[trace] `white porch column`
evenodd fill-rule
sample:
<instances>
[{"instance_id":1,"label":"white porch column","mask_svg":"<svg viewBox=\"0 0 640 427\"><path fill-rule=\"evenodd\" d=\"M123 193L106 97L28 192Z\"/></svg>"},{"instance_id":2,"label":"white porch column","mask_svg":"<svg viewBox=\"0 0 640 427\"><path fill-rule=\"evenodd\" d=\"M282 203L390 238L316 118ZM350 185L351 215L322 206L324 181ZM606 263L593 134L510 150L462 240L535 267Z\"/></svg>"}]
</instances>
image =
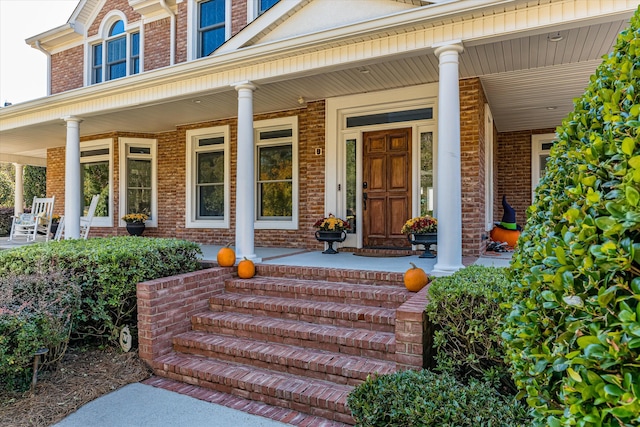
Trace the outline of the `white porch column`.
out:
<instances>
[{"instance_id":1,"label":"white porch column","mask_svg":"<svg viewBox=\"0 0 640 427\"><path fill-rule=\"evenodd\" d=\"M16 217L24 212L24 187L23 180L24 166L18 163L14 163L15 173L15 181L14 204L14 213Z\"/></svg>"},{"instance_id":2,"label":"white porch column","mask_svg":"<svg viewBox=\"0 0 640 427\"><path fill-rule=\"evenodd\" d=\"M237 154L236 191L236 220L235 224L236 244L236 256L238 261L246 257L256 262L262 261L255 255L254 240L254 216L255 208L254 185L254 155L255 151L254 142L253 115L253 91L257 88L249 81L233 85L238 93Z\"/></svg>"},{"instance_id":3,"label":"white porch column","mask_svg":"<svg viewBox=\"0 0 640 427\"><path fill-rule=\"evenodd\" d=\"M62 119L66 121L67 131L66 146L65 169L65 206L64 231L65 239L78 239L80 235L81 200L82 194L80 164L80 146L79 125L82 120L80 118L72 116L67 116Z\"/></svg>"},{"instance_id":4,"label":"white porch column","mask_svg":"<svg viewBox=\"0 0 640 427\"><path fill-rule=\"evenodd\" d=\"M439 59L438 127L437 181L438 185L436 198L437 202L438 233L437 258L432 274L438 276L449 275L464 267L462 263L462 218L461 185L460 111L458 57L463 50L462 44L458 41L437 46L434 53Z\"/></svg>"}]
</instances>

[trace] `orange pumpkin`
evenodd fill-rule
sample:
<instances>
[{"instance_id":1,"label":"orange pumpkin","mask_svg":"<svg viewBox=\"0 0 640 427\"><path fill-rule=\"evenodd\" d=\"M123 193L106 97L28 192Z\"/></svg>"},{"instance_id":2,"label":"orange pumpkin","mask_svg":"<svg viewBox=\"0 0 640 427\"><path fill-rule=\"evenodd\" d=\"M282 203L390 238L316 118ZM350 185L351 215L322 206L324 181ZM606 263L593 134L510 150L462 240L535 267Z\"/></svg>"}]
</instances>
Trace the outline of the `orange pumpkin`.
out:
<instances>
[{"instance_id":1,"label":"orange pumpkin","mask_svg":"<svg viewBox=\"0 0 640 427\"><path fill-rule=\"evenodd\" d=\"M224 267L231 267L235 264L236 258L235 251L230 247L231 243L230 241L228 244L220 249L217 254L217 261L219 266Z\"/></svg>"},{"instance_id":2,"label":"orange pumpkin","mask_svg":"<svg viewBox=\"0 0 640 427\"><path fill-rule=\"evenodd\" d=\"M496 242L505 242L511 247L515 247L517 243L518 239L520 235L520 231L516 230L510 230L501 228L496 226L491 230L490 235L491 239Z\"/></svg>"},{"instance_id":3,"label":"orange pumpkin","mask_svg":"<svg viewBox=\"0 0 640 427\"><path fill-rule=\"evenodd\" d=\"M238 264L238 276L243 279L247 279L252 278L255 274L255 266L253 262L245 257Z\"/></svg>"},{"instance_id":4,"label":"orange pumpkin","mask_svg":"<svg viewBox=\"0 0 640 427\"><path fill-rule=\"evenodd\" d=\"M406 271L403 277L404 283L407 289L412 292L417 292L421 290L429 282L429 278L423 269L417 267L414 263L410 263L412 267Z\"/></svg>"}]
</instances>

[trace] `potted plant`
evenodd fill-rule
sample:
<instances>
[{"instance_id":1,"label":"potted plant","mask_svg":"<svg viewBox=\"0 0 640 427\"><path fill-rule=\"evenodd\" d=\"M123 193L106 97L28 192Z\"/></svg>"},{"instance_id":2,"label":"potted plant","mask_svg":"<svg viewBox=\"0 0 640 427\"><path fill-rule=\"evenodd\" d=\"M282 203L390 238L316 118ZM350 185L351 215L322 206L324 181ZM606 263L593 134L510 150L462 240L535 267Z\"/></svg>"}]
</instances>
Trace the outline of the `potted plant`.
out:
<instances>
[{"instance_id":1,"label":"potted plant","mask_svg":"<svg viewBox=\"0 0 640 427\"><path fill-rule=\"evenodd\" d=\"M53 214L51 218L51 225L50 230L51 234L55 236L56 233L60 222L61 216L57 214Z\"/></svg>"},{"instance_id":2,"label":"potted plant","mask_svg":"<svg viewBox=\"0 0 640 427\"><path fill-rule=\"evenodd\" d=\"M317 230L315 236L318 241L329 243L329 248L321 253L325 254L334 254L338 253L333 247L333 242L343 242L346 238L346 230L350 229L350 226L348 222L335 216L331 213L326 217L322 218L315 222L314 226Z\"/></svg>"},{"instance_id":3,"label":"potted plant","mask_svg":"<svg viewBox=\"0 0 640 427\"><path fill-rule=\"evenodd\" d=\"M137 236L141 236L145 229L145 221L149 218L147 214L143 213L130 213L123 216L122 220L126 222L126 228L130 235Z\"/></svg>"},{"instance_id":4,"label":"potted plant","mask_svg":"<svg viewBox=\"0 0 640 427\"><path fill-rule=\"evenodd\" d=\"M430 246L437 243L437 220L433 217L429 215L423 215L425 216L415 217L408 220L403 226L401 232L407 236L409 242L414 245L424 245L425 249L420 258L435 258L434 254L430 252Z\"/></svg>"}]
</instances>

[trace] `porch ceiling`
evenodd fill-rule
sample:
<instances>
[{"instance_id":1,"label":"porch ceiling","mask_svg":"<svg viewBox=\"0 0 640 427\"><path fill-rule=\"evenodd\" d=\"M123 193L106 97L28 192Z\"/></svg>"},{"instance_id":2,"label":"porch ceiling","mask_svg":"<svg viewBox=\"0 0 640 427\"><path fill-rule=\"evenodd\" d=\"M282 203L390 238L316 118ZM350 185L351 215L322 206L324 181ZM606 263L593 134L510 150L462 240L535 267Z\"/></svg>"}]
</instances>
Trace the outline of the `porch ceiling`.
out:
<instances>
[{"instance_id":1,"label":"porch ceiling","mask_svg":"<svg viewBox=\"0 0 640 427\"><path fill-rule=\"evenodd\" d=\"M550 28L548 32L516 37L487 40L468 45L460 57L460 78L480 77L499 132L556 127L572 108L572 100L582 93L602 56L610 52L617 34L627 25L628 19L622 20L617 20L570 28L559 27ZM254 113L260 113L300 108L299 98L309 101L344 95L371 92L434 82L438 82L438 60L431 51L418 56L396 57L372 63L362 63L357 67L301 76L280 81L261 81L254 95ZM204 91L196 96L128 109L82 116L81 136L100 134L116 131L156 133L175 130L176 126L237 116L237 93L230 88L223 92L212 93ZM65 123L61 120L4 132L0 136L0 153L46 158L46 148L65 145L66 135ZM558 33L563 39L552 43L547 37ZM33 141L40 141L36 148Z\"/></svg>"}]
</instances>

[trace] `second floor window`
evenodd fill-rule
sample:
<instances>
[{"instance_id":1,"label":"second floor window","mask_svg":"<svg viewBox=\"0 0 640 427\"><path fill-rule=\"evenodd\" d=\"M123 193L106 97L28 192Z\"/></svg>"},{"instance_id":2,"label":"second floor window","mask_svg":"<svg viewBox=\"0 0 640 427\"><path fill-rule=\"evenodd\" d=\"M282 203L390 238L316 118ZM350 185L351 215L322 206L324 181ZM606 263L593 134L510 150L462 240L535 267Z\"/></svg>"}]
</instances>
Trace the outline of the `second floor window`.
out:
<instances>
[{"instance_id":1,"label":"second floor window","mask_svg":"<svg viewBox=\"0 0 640 427\"><path fill-rule=\"evenodd\" d=\"M258 0L258 13L259 15L265 12L278 2L280 0Z\"/></svg>"},{"instance_id":2,"label":"second floor window","mask_svg":"<svg viewBox=\"0 0 640 427\"><path fill-rule=\"evenodd\" d=\"M115 79L126 76L139 73L140 55L140 36L139 32L129 34L125 32L124 23L121 19L111 25L106 39L92 46L92 57L91 82L93 84Z\"/></svg>"},{"instance_id":3,"label":"second floor window","mask_svg":"<svg viewBox=\"0 0 640 427\"><path fill-rule=\"evenodd\" d=\"M198 57L206 57L224 43L226 34L225 31L225 19L226 15L225 6L226 0L209 0L198 3Z\"/></svg>"}]
</instances>

